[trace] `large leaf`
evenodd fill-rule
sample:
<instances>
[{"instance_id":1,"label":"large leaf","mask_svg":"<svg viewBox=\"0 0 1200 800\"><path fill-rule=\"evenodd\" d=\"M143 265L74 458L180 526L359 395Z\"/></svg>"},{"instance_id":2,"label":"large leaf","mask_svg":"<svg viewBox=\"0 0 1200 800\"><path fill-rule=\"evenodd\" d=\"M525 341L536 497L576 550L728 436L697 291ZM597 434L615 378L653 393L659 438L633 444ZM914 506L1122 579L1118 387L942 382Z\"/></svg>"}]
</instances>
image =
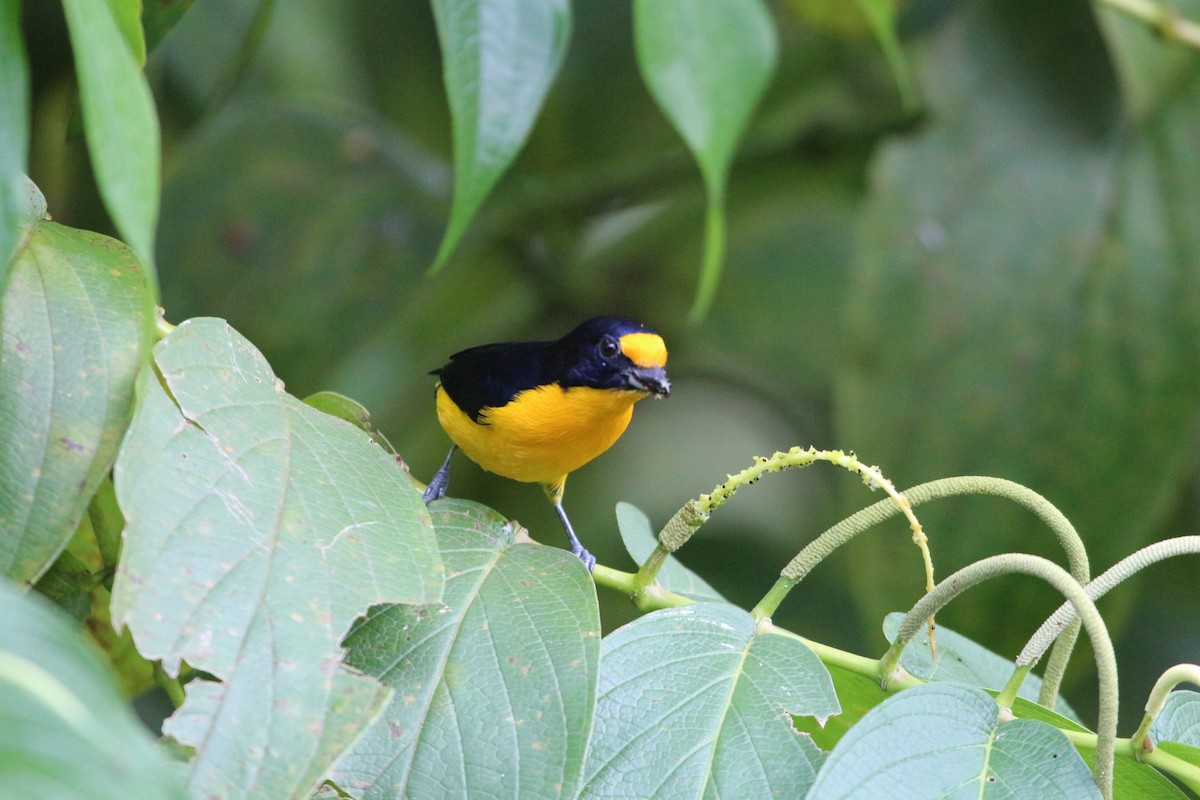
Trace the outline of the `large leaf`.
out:
<instances>
[{"instance_id":1,"label":"large leaf","mask_svg":"<svg viewBox=\"0 0 1200 800\"><path fill-rule=\"evenodd\" d=\"M956 682L998 691L1002 690L1015 669L1014 662L999 655L968 638L939 624L936 633L936 662L929 644L928 630L924 629L908 643L901 655L901 664L909 673L926 681ZM1042 684L1042 678L1030 673L1022 683L1017 695L1036 704ZM883 627L884 633L889 642L894 641L904 614L896 612L886 616ZM1082 724L1077 714L1060 697L1055 708L1063 716Z\"/></svg>"},{"instance_id":2,"label":"large leaf","mask_svg":"<svg viewBox=\"0 0 1200 800\"><path fill-rule=\"evenodd\" d=\"M194 681L187 686L187 700L163 730L198 750L189 783L194 794L227 797L291 797L305 794L378 712L390 693L373 680L342 668L339 642L354 618L373 604L387 602L431 603L441 596L442 572L424 505L407 476L366 434L289 396L255 347L218 319L199 319L183 323L153 350L153 369L144 370L139 384L141 401L115 468L116 493L126 517L125 548L114 588L113 620L130 628L140 651L175 673L182 659L224 682Z\"/></svg>"},{"instance_id":3,"label":"large leaf","mask_svg":"<svg viewBox=\"0 0 1200 800\"><path fill-rule=\"evenodd\" d=\"M99 483L111 467L131 413L135 378L149 346L146 334L153 314L144 272L127 247L107 237L40 220L23 231L23 244L13 262L0 313L0 448L5 466L0 472L0 572L30 583L45 571L71 537Z\"/></svg>"},{"instance_id":4,"label":"large leaf","mask_svg":"<svg viewBox=\"0 0 1200 800\"><path fill-rule=\"evenodd\" d=\"M1026 20L1052 7L1026 1L965 3L924 54L924 82L933 109L923 129L880 149L859 242L858 275L847 318L851 341L837 393L838 439L882 464L900 486L947 474L992 474L1012 477L1053 499L1087 538L1092 563L1111 563L1146 541L1178 498L1198 459L1192 436L1200 417L1200 314L1200 165L1194 144L1200 131L1200 71L1193 70L1154 119L1122 130L1117 112L1116 85L1085 3L1055 4L1032 29ZM919 510L938 563L959 565L997 551L1029 549L1040 532L1026 512L987 501L940 503ZM911 592L913 575L895 567L911 560L907 538L870 536L849 545L856 559L853 578L868 619L883 617L888 597ZM1054 598L1044 586L1018 593L1000 583L979 588L963 601L967 609L995 608L1004 608L1007 620L1039 617ZM983 637L1000 649L1019 648L1020 630Z\"/></svg>"},{"instance_id":5,"label":"large leaf","mask_svg":"<svg viewBox=\"0 0 1200 800\"><path fill-rule=\"evenodd\" d=\"M149 800L184 800L187 796L173 766L118 695L96 652L86 645L76 628L37 595L25 595L0 578L0 784L8 798L87 798L91 800L126 800L132 796Z\"/></svg>"},{"instance_id":6,"label":"large leaf","mask_svg":"<svg viewBox=\"0 0 1200 800\"><path fill-rule=\"evenodd\" d=\"M9 267L9 259L20 234L20 221L25 202L25 182L23 176L26 166L29 142L29 75L20 27L20 0L0 0L0 289L4 286Z\"/></svg>"},{"instance_id":7,"label":"large leaf","mask_svg":"<svg viewBox=\"0 0 1200 800\"><path fill-rule=\"evenodd\" d=\"M432 0L443 54L444 76L453 125L455 176L454 199L447 228L431 270L437 270L449 257L478 208L522 147L561 63L570 34L572 12L568 0Z\"/></svg>"},{"instance_id":8,"label":"large leaf","mask_svg":"<svg viewBox=\"0 0 1200 800\"><path fill-rule=\"evenodd\" d=\"M153 280L154 244L159 201L159 130L153 99L133 48L125 36L109 2L90 0L63 0L79 82L84 128L99 191L121 237L137 254ZM129 0L110 0L115 6L132 9L137 5Z\"/></svg>"},{"instance_id":9,"label":"large leaf","mask_svg":"<svg viewBox=\"0 0 1200 800\"><path fill-rule=\"evenodd\" d=\"M759 633L755 622L745 611L724 603L701 603L652 613L619 629L604 639L595 725L581 797L736 797L746 799L804 795L819 766L822 754L807 736L794 731L789 713L826 718L840 710L829 675L815 655L796 639L771 633Z\"/></svg>"},{"instance_id":10,"label":"large leaf","mask_svg":"<svg viewBox=\"0 0 1200 800\"><path fill-rule=\"evenodd\" d=\"M808 799L851 798L1027 798L1074 800L1101 797L1084 761L1062 733L1044 722L1020 719L1000 724L997 703L981 689L953 684L928 684L898 693L874 709L843 737L826 761Z\"/></svg>"},{"instance_id":11,"label":"large leaf","mask_svg":"<svg viewBox=\"0 0 1200 800\"><path fill-rule=\"evenodd\" d=\"M366 798L442 797L501 798L573 797L580 777L594 706L600 647L600 627L594 587L580 561L565 551L533 543L518 526L473 503L445 500L430 507L449 578L441 609L387 606L376 609L346 637L347 661L396 690L391 704L335 771L335 779L347 790Z\"/></svg>"},{"instance_id":12,"label":"large leaf","mask_svg":"<svg viewBox=\"0 0 1200 800\"><path fill-rule=\"evenodd\" d=\"M693 312L694 319L704 315L713 301L724 254L724 198L729 168L736 146L774 70L777 54L776 35L770 13L760 0L636 0L634 7L638 65L650 92L684 140L700 166L708 194L708 213L704 263Z\"/></svg>"}]
</instances>

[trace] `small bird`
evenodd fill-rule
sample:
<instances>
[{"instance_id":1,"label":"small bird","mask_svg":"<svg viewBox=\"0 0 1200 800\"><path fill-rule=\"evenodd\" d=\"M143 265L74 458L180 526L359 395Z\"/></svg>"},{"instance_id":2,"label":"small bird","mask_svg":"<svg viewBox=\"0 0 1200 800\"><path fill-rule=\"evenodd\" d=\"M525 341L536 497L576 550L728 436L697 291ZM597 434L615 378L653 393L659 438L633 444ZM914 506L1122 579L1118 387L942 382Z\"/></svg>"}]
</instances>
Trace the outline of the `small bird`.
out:
<instances>
[{"instance_id":1,"label":"small bird","mask_svg":"<svg viewBox=\"0 0 1200 800\"><path fill-rule=\"evenodd\" d=\"M663 339L652 329L625 317L605 316L588 320L556 341L514 342L483 345L453 354L446 365L430 373L440 377L435 394L439 422L453 442L448 455L423 494L426 504L444 496L448 486L451 458L459 448L483 469L521 482L540 483L559 516L573 552L592 571L596 560L580 543L561 503L567 476L608 449L625 432L635 403L648 396L667 397L671 389L666 373L667 350Z\"/></svg>"}]
</instances>

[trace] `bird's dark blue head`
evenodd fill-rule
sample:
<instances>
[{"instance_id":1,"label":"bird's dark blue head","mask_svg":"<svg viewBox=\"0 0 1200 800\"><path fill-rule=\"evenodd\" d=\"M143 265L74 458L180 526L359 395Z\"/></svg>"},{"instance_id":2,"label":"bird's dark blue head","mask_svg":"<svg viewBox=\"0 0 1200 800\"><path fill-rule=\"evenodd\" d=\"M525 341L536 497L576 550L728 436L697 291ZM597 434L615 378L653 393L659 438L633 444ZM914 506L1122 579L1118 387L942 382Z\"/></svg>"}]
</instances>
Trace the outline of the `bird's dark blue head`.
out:
<instances>
[{"instance_id":1,"label":"bird's dark blue head","mask_svg":"<svg viewBox=\"0 0 1200 800\"><path fill-rule=\"evenodd\" d=\"M666 375L667 349L661 337L652 329L626 317L604 316L586 321L557 341L553 348L562 372L561 385L645 392L664 397L670 394L670 383Z\"/></svg>"}]
</instances>

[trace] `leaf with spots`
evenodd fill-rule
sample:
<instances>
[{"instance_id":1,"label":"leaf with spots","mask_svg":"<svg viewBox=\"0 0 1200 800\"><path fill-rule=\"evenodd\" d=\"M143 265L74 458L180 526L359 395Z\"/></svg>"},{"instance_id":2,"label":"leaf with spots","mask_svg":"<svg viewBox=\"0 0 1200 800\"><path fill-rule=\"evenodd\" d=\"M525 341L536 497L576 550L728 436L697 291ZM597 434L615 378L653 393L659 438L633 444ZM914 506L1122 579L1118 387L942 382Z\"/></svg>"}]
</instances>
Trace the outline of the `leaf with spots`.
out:
<instances>
[{"instance_id":1,"label":"leaf with spots","mask_svg":"<svg viewBox=\"0 0 1200 800\"><path fill-rule=\"evenodd\" d=\"M149 346L147 334L152 309L144 273L128 248L112 239L40 219L46 209L34 189L31 205L0 306L0 454L0 573L30 584L46 571L70 539L99 483L111 468L132 409L135 379Z\"/></svg>"},{"instance_id":2,"label":"leaf with spots","mask_svg":"<svg viewBox=\"0 0 1200 800\"><path fill-rule=\"evenodd\" d=\"M187 686L187 701L166 724L163 731L197 750L188 782L193 797L305 797L380 710L390 693L376 681L342 667L339 642L355 618L373 604L392 602L429 603L439 601L444 579L424 505L407 476L365 433L286 394L260 352L220 319L196 319L183 323L154 349L152 366L140 375L140 404L114 470L117 495L126 519L123 556L114 586L113 621L130 629L140 652L175 673L183 660L221 681L194 681Z\"/></svg>"},{"instance_id":3,"label":"leaf with spots","mask_svg":"<svg viewBox=\"0 0 1200 800\"><path fill-rule=\"evenodd\" d=\"M1002 690L1014 671L1013 660L1001 656L939 623L936 636L937 660L933 660L927 629L919 633L905 648L901 655L901 664L907 672L926 681L962 683L996 691ZM1037 674L1028 674L1022 683L1018 695L1036 704L1042 686L1042 680ZM883 628L887 641L893 642L904 617L904 613L894 612L885 617ZM1078 715L1063 698L1059 698L1055 707L1058 713L1077 723L1082 724Z\"/></svg>"},{"instance_id":4,"label":"leaf with spots","mask_svg":"<svg viewBox=\"0 0 1200 800\"><path fill-rule=\"evenodd\" d=\"M345 791L370 800L405 797L548 798L575 797L592 720L600 645L600 627L594 585L579 560L562 550L535 544L519 528L477 504L444 499L430 507L448 578L442 607L435 609L393 605L377 608L346 637L347 661L395 689L393 702L337 768L333 777Z\"/></svg>"},{"instance_id":5,"label":"leaf with spots","mask_svg":"<svg viewBox=\"0 0 1200 800\"><path fill-rule=\"evenodd\" d=\"M793 728L790 714L809 715L823 719L840 712L830 675L814 653L795 638L761 630L749 613L725 603L702 603L654 612L611 633L603 642L596 720L581 797L762 798L805 796L824 756L810 739Z\"/></svg>"},{"instance_id":6,"label":"leaf with spots","mask_svg":"<svg viewBox=\"0 0 1200 800\"><path fill-rule=\"evenodd\" d=\"M1032 798L1072 800L1101 797L1083 759L1060 730L1043 722L1026 718L1000 723L998 705L985 691L965 685L934 683L903 691L873 709L843 737L824 765L808 800L894 797Z\"/></svg>"}]
</instances>

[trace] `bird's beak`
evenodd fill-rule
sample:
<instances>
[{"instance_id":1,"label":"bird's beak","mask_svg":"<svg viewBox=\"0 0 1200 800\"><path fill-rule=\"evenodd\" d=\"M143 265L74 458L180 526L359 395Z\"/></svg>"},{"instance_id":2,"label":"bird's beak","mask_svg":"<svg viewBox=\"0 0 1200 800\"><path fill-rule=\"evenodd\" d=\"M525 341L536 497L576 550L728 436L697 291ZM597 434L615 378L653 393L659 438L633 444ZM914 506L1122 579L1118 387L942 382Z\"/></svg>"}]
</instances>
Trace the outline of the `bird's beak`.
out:
<instances>
[{"instance_id":1,"label":"bird's beak","mask_svg":"<svg viewBox=\"0 0 1200 800\"><path fill-rule=\"evenodd\" d=\"M660 397L667 397L670 393L670 382L663 367L659 366L646 367L636 366L624 372L628 387L635 390L648 392Z\"/></svg>"}]
</instances>

